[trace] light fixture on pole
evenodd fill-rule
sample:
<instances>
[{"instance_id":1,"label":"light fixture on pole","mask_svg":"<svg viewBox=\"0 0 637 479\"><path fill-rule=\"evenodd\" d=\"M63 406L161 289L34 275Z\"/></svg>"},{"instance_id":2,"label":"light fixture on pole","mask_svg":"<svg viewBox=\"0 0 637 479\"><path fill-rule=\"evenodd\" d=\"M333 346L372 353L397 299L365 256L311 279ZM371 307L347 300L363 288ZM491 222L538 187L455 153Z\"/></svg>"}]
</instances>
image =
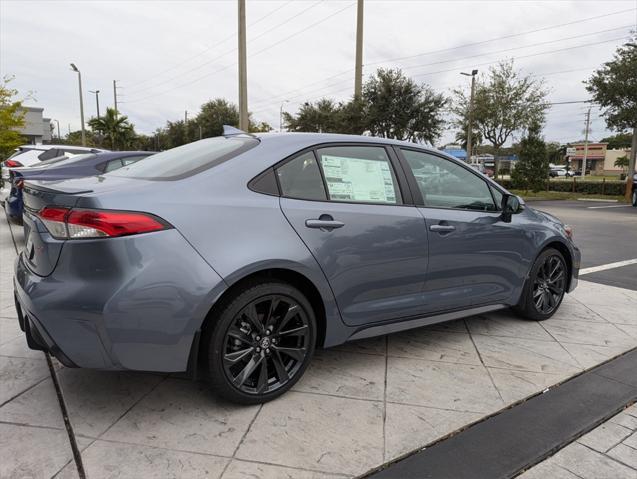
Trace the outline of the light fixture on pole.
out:
<instances>
[{"instance_id":1,"label":"light fixture on pole","mask_svg":"<svg viewBox=\"0 0 637 479\"><path fill-rule=\"evenodd\" d=\"M97 90L93 91L89 91L89 93L95 94L96 100L96 105L97 116L98 120L100 117L99 100L99 96L100 90Z\"/></svg>"},{"instance_id":2,"label":"light fixture on pole","mask_svg":"<svg viewBox=\"0 0 637 479\"><path fill-rule=\"evenodd\" d=\"M467 138L467 161L471 163L472 151L472 144L473 122L473 105L474 101L475 85L475 78L479 70L475 69L471 73L461 72L462 75L471 77L471 89L469 107L468 115Z\"/></svg>"},{"instance_id":3,"label":"light fixture on pole","mask_svg":"<svg viewBox=\"0 0 637 479\"><path fill-rule=\"evenodd\" d=\"M283 111L283 107L285 103L289 103L289 100L285 100L281 103L280 108L280 117L279 132L282 132L283 119L282 115Z\"/></svg>"},{"instance_id":4,"label":"light fixture on pole","mask_svg":"<svg viewBox=\"0 0 637 479\"><path fill-rule=\"evenodd\" d=\"M83 100L81 74L79 70L74 63L70 64L72 70L78 74L80 104L81 127L82 146L86 146L86 139L84 119Z\"/></svg>"}]
</instances>

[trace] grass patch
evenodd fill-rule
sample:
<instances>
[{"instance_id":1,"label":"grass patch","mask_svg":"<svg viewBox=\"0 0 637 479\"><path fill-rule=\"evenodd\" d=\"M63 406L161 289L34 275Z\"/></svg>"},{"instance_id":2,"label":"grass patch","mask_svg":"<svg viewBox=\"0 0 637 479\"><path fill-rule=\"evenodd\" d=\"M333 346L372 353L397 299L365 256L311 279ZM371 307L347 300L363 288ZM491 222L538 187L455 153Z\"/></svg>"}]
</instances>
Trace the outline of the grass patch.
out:
<instances>
[{"instance_id":1,"label":"grass patch","mask_svg":"<svg viewBox=\"0 0 637 479\"><path fill-rule=\"evenodd\" d=\"M576 200L579 198L609 200L616 200L620 202L626 202L625 197L624 196L610 195L600 195L580 193L549 191L540 191L536 192L514 189L510 192L522 197L525 200L535 201L542 200Z\"/></svg>"}]
</instances>

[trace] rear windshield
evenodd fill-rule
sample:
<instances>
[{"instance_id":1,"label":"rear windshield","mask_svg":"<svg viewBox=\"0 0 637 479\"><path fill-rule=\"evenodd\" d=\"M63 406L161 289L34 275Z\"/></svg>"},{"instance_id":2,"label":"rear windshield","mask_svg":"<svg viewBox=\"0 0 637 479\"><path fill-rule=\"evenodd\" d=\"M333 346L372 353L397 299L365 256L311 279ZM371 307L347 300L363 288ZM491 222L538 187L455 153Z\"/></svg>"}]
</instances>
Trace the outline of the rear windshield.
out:
<instances>
[{"instance_id":1,"label":"rear windshield","mask_svg":"<svg viewBox=\"0 0 637 479\"><path fill-rule=\"evenodd\" d=\"M115 171L110 176L121 176L154 180L174 180L189 176L222 163L258 145L260 140L250 137L216 137L198 141L158 153Z\"/></svg>"},{"instance_id":2,"label":"rear windshield","mask_svg":"<svg viewBox=\"0 0 637 479\"><path fill-rule=\"evenodd\" d=\"M73 163L95 157L95 154L71 154L67 153L66 155L56 157L49 160L42 161L38 166L47 166L51 165L60 166L66 166Z\"/></svg>"}]
</instances>

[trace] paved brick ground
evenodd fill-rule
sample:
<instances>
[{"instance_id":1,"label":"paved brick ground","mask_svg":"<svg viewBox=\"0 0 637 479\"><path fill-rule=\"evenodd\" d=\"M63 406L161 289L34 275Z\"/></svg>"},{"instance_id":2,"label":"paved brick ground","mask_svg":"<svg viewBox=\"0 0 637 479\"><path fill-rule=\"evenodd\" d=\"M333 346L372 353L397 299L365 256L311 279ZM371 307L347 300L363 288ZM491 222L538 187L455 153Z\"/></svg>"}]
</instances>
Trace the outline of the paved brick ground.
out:
<instances>
[{"instance_id":1,"label":"paved brick ground","mask_svg":"<svg viewBox=\"0 0 637 479\"><path fill-rule=\"evenodd\" d=\"M89 477L103 477L324 478L351 477L434 440L625 351L637 346L637 292L583 281L573 295L569 295L555 318L542 323L526 322L505 311L373 339L318 352L304 378L286 396L262 406L240 407L221 402L203 385L173 376L124 372L112 373L64 368L58 364L58 373ZM12 297L11 275L15 256L9 227L0 219L0 477L78 477L51 380L42 353L29 350L18 327ZM12 228L18 244L22 241L21 228Z\"/></svg>"},{"instance_id":2,"label":"paved brick ground","mask_svg":"<svg viewBox=\"0 0 637 479\"><path fill-rule=\"evenodd\" d=\"M518 477L522 479L637 479L637 405L633 405L619 414L566 447L550 458L530 469Z\"/></svg>"}]
</instances>

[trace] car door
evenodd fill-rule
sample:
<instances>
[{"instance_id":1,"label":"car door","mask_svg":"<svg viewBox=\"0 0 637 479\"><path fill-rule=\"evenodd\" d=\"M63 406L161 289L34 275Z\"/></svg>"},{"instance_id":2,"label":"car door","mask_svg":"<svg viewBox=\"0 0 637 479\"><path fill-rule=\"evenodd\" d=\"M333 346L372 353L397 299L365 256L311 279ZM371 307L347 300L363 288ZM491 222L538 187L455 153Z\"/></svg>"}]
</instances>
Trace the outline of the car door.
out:
<instances>
[{"instance_id":1,"label":"car door","mask_svg":"<svg viewBox=\"0 0 637 479\"><path fill-rule=\"evenodd\" d=\"M429 261L424 290L425 309L428 313L510 301L518 295L524 277L525 261L521 253L527 247L531 247L530 240L516 222L507 223L501 220L500 207L503 193L490 185L480 174L457 162L422 150L400 148L400 156L417 196L418 209L424 217L428 235Z\"/></svg>"},{"instance_id":2,"label":"car door","mask_svg":"<svg viewBox=\"0 0 637 479\"><path fill-rule=\"evenodd\" d=\"M318 262L333 291L344 322L350 325L359 325L411 316L420 313L422 306L422 292L427 264L427 236L422 216L410 202L411 198L409 191L400 190L398 178L406 179L392 151L382 146L356 145L338 145L318 148L301 154L279 166L276 171L282 197L280 202L283 213Z\"/></svg>"}]
</instances>

